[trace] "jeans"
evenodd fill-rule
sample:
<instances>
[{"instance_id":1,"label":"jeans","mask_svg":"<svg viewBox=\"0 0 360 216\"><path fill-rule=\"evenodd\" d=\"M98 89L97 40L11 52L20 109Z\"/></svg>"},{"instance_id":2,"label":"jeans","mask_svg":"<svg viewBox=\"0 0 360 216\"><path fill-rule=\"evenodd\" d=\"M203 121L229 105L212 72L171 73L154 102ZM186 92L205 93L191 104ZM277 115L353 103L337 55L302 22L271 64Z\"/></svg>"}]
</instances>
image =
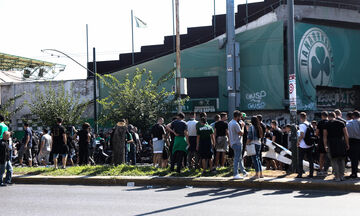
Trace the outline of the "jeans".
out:
<instances>
[{"instance_id":1,"label":"jeans","mask_svg":"<svg viewBox=\"0 0 360 216\"><path fill-rule=\"evenodd\" d=\"M4 164L0 164L0 184L3 184L3 174L5 173L5 169L6 171L5 183L11 183L13 171L12 165L10 161L8 161Z\"/></svg>"},{"instance_id":2,"label":"jeans","mask_svg":"<svg viewBox=\"0 0 360 216\"><path fill-rule=\"evenodd\" d=\"M253 164L254 164L255 170L257 172L262 172L262 168L261 159L261 145L254 144L255 146L256 155L251 156Z\"/></svg>"},{"instance_id":3,"label":"jeans","mask_svg":"<svg viewBox=\"0 0 360 216\"><path fill-rule=\"evenodd\" d=\"M241 173L246 174L246 172L243 164L242 151L242 144L234 144L233 143L232 148L234 151L234 169L233 167L234 176L238 175L239 173L239 167L241 172Z\"/></svg>"},{"instance_id":4,"label":"jeans","mask_svg":"<svg viewBox=\"0 0 360 216\"><path fill-rule=\"evenodd\" d=\"M344 177L345 169L345 157L340 157L332 158L330 153L328 153L328 157L330 158L333 169L335 174L335 178L342 178Z\"/></svg>"},{"instance_id":5,"label":"jeans","mask_svg":"<svg viewBox=\"0 0 360 216\"><path fill-rule=\"evenodd\" d=\"M171 171L175 170L174 169L175 163L176 161L177 167L177 172L180 173L182 167L182 163L185 156L186 156L186 152L182 151L175 151L173 156L173 160L171 162Z\"/></svg>"},{"instance_id":6,"label":"jeans","mask_svg":"<svg viewBox=\"0 0 360 216\"><path fill-rule=\"evenodd\" d=\"M130 145L130 152L129 149L127 149L126 154L127 161L129 164L131 160L131 165L136 165L136 145L132 144L128 144Z\"/></svg>"},{"instance_id":7,"label":"jeans","mask_svg":"<svg viewBox=\"0 0 360 216\"><path fill-rule=\"evenodd\" d=\"M300 148L299 146L298 150L299 154L298 163L298 173L301 177L303 173L303 162L305 155L306 155L309 162L310 170L309 176L313 176L314 167L313 158L313 147L309 148Z\"/></svg>"},{"instance_id":8,"label":"jeans","mask_svg":"<svg viewBox=\"0 0 360 216\"><path fill-rule=\"evenodd\" d=\"M358 139L354 139L350 138L349 141L350 147L349 151L349 155L351 160L352 174L353 175L357 176L358 170L358 162L360 158L360 140Z\"/></svg>"}]
</instances>

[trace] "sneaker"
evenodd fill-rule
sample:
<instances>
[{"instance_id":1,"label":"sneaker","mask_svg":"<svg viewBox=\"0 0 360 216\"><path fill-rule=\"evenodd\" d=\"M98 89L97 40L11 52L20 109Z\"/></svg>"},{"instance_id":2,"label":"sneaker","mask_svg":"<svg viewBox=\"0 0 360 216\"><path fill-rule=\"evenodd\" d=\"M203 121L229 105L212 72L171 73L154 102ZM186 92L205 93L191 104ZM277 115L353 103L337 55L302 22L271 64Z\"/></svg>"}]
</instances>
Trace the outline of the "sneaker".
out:
<instances>
[{"instance_id":1,"label":"sneaker","mask_svg":"<svg viewBox=\"0 0 360 216\"><path fill-rule=\"evenodd\" d=\"M345 178L352 179L356 179L357 177L357 175L352 174L349 176Z\"/></svg>"},{"instance_id":2,"label":"sneaker","mask_svg":"<svg viewBox=\"0 0 360 216\"><path fill-rule=\"evenodd\" d=\"M334 178L335 183L336 182L340 182L342 180L339 178Z\"/></svg>"},{"instance_id":3,"label":"sneaker","mask_svg":"<svg viewBox=\"0 0 360 216\"><path fill-rule=\"evenodd\" d=\"M234 176L234 179L243 179L245 177L243 177L238 174Z\"/></svg>"},{"instance_id":4,"label":"sneaker","mask_svg":"<svg viewBox=\"0 0 360 216\"><path fill-rule=\"evenodd\" d=\"M0 187L3 187L8 186L6 184L2 183L1 182Z\"/></svg>"},{"instance_id":5,"label":"sneaker","mask_svg":"<svg viewBox=\"0 0 360 216\"><path fill-rule=\"evenodd\" d=\"M244 175L243 176L244 178L249 176L250 175L246 172L242 174Z\"/></svg>"},{"instance_id":6,"label":"sneaker","mask_svg":"<svg viewBox=\"0 0 360 216\"><path fill-rule=\"evenodd\" d=\"M295 178L302 178L302 175L298 174Z\"/></svg>"},{"instance_id":7,"label":"sneaker","mask_svg":"<svg viewBox=\"0 0 360 216\"><path fill-rule=\"evenodd\" d=\"M255 180L261 178L259 177L255 175L256 176L253 176L249 179L251 180Z\"/></svg>"}]
</instances>

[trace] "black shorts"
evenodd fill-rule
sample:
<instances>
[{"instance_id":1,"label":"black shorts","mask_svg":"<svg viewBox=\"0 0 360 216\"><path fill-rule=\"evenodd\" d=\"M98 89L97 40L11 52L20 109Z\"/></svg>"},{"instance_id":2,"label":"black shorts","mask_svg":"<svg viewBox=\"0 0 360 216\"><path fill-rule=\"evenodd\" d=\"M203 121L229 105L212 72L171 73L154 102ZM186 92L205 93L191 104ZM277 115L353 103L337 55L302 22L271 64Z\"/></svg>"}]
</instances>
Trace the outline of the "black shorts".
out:
<instances>
[{"instance_id":1,"label":"black shorts","mask_svg":"<svg viewBox=\"0 0 360 216\"><path fill-rule=\"evenodd\" d=\"M200 159L212 159L213 153L212 145L211 144L211 140L206 140L202 141L200 140L199 146L199 150L198 152Z\"/></svg>"}]
</instances>

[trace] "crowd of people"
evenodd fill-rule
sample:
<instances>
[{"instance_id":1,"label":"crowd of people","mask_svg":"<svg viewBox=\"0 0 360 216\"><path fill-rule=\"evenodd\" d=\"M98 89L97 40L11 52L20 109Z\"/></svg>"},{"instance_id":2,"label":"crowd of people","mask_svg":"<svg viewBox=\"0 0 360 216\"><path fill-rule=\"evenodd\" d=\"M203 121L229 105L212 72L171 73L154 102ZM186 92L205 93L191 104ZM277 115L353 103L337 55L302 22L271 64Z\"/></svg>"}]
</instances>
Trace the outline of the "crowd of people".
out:
<instances>
[{"instance_id":1,"label":"crowd of people","mask_svg":"<svg viewBox=\"0 0 360 216\"><path fill-rule=\"evenodd\" d=\"M291 172L291 166L276 160L262 157L262 153L266 147L265 143L267 139L282 146L287 149L292 149L291 137L292 125L279 126L277 121L273 120L269 126L264 123L261 115L247 117L245 113L235 111L229 123L227 112L216 115L213 123L208 124L207 113L200 113L199 121L196 120L196 113L191 113L186 123L184 113L179 113L170 124L164 125L164 118L159 118L157 123L151 129L152 144L154 149L154 165L164 167L168 165L168 156L170 156L170 168L173 172L175 164L179 173L183 167L198 168L212 172L216 172L217 167L229 166L233 165L234 179L240 179L248 176L245 167L251 167L255 169L255 175L251 178L263 178L262 168ZM343 120L341 111L337 109L333 112L321 112L321 120L309 122L306 112L299 113L299 123L296 127L296 151L292 153L297 155L297 166L295 171L298 173L297 178L302 178L304 173L303 166L303 160L309 161L309 171L308 178L314 178L314 163L319 164L317 176L326 176L331 166L336 181L343 181L347 162L351 161L352 174L347 178L357 178L358 164L360 157L360 128L359 111L347 112L347 120ZM245 151L248 156L244 158Z\"/></svg>"},{"instance_id":2,"label":"crowd of people","mask_svg":"<svg viewBox=\"0 0 360 216\"><path fill-rule=\"evenodd\" d=\"M228 114L223 112L215 116L213 123L209 124L206 112L199 113L198 120L196 112L190 113L186 122L184 113L179 113L169 124L164 124L164 120L161 116L147 133L140 133L137 128L123 120L123 125L127 128L125 136L125 163L135 165L140 158L140 152L144 152L144 144L151 148L152 162L154 166L164 168L170 166L171 171L181 172L182 168L200 169L204 172L216 173L219 167L233 166L233 174L235 179L242 179L249 175L246 168L254 168L256 174L250 178L263 178L263 168L291 172L291 166L270 158L262 157L262 153L266 150L266 140L271 140L287 149L296 149L297 159L297 178L302 178L304 173L302 160L306 159L309 163L309 178L314 177L314 163L320 164L316 174L320 176L326 176L331 166L337 182L344 180L345 166L350 158L352 174L347 178L357 178L358 168L358 162L360 158L360 111L347 112L347 121L342 118L340 109L333 112L322 112L320 121L308 121L307 114L303 112L298 115L300 123L296 128L297 148L292 148L291 137L292 125L279 125L274 119L269 126L264 123L261 115L247 117L245 113L238 111L232 113L231 119L228 123ZM73 165L82 165L111 163L113 130L97 135L91 132L90 123L84 123L79 131L73 127L66 129L62 124L62 118L56 118L56 124L50 131L44 128L40 135L31 130L28 124L24 122L24 138L20 141L13 139L4 122L4 117L0 115L0 185L11 184L12 168L13 164L20 166L36 166L41 165L47 167L53 164L54 168L66 168L67 164ZM6 179L2 178L6 170Z\"/></svg>"}]
</instances>

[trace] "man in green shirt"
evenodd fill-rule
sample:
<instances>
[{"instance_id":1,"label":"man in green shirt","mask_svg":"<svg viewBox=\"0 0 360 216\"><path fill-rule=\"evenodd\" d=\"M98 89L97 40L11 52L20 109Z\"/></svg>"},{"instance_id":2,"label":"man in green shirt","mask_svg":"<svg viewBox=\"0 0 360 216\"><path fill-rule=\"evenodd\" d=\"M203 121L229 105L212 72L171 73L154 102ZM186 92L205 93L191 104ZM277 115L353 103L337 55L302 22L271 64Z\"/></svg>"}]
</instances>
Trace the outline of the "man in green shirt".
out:
<instances>
[{"instance_id":1,"label":"man in green shirt","mask_svg":"<svg viewBox=\"0 0 360 216\"><path fill-rule=\"evenodd\" d=\"M0 139L4 138L3 137L3 133L7 131L8 131L8 126L6 126L5 122L4 124L5 119L4 116L0 115Z\"/></svg>"},{"instance_id":2,"label":"man in green shirt","mask_svg":"<svg viewBox=\"0 0 360 216\"><path fill-rule=\"evenodd\" d=\"M207 168L207 165L209 162L210 166L210 170L213 171L212 167L213 163L212 157L213 155L213 148L215 144L215 142L214 131L212 127L206 123L206 119L205 118L201 118L200 122L200 126L197 130L197 150L201 160L202 166L204 170L204 172Z\"/></svg>"}]
</instances>

